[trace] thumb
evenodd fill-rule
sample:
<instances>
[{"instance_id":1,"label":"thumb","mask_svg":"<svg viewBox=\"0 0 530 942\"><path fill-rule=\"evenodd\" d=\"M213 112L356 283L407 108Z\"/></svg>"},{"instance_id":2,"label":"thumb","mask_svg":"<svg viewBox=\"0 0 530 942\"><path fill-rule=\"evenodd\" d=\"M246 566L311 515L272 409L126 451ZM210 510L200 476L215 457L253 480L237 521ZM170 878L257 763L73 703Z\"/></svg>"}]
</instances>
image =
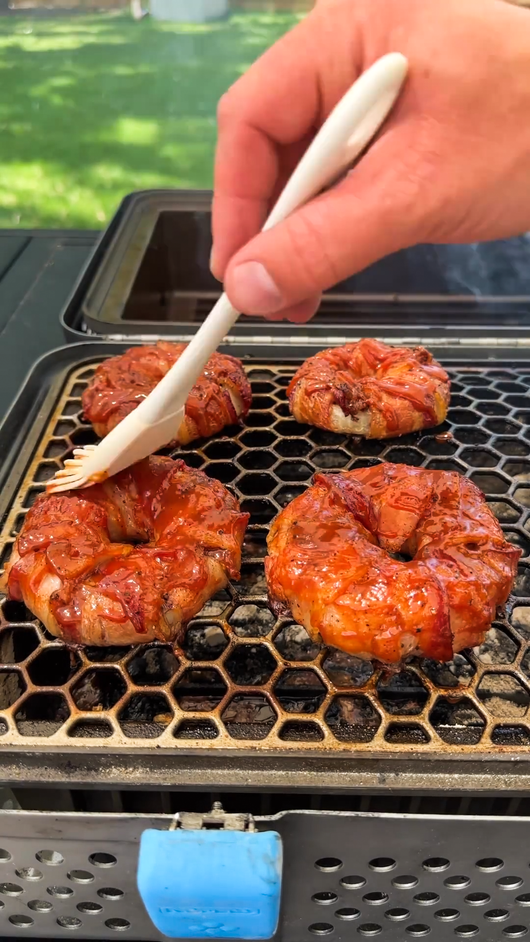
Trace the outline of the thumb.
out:
<instances>
[{"instance_id":1,"label":"thumb","mask_svg":"<svg viewBox=\"0 0 530 942\"><path fill-rule=\"evenodd\" d=\"M353 171L336 187L312 201L272 229L258 235L232 257L225 274L225 289L233 305L249 314L268 315L292 306L323 291L389 253L421 241L427 209L422 183L423 175L412 171L410 155L405 166L403 155L411 154L409 136L402 127L395 127L381 137Z\"/></svg>"}]
</instances>

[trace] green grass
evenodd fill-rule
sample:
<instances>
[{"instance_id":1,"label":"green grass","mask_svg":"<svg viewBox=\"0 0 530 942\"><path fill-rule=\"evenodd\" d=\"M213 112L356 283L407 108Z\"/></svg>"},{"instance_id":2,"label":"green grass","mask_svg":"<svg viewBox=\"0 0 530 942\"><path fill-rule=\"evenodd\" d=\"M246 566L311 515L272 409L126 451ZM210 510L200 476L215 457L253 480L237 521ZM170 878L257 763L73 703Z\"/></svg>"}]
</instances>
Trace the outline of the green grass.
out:
<instances>
[{"instance_id":1,"label":"green grass","mask_svg":"<svg viewBox=\"0 0 530 942\"><path fill-rule=\"evenodd\" d=\"M216 133L215 114L218 98L261 53L297 21L289 14L235 14L220 22L200 26L158 23L148 18L137 23L127 14L92 15L3 17L0 24L0 226L101 228L114 212L121 198L133 190L164 187L210 187Z\"/></svg>"}]
</instances>

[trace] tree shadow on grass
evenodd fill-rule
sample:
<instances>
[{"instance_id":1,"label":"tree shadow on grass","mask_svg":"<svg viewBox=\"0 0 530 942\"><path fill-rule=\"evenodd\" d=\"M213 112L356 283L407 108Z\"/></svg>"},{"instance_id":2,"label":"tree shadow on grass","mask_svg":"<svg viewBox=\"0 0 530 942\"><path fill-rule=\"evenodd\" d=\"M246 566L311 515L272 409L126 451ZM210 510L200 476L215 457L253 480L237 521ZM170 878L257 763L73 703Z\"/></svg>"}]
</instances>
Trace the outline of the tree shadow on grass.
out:
<instances>
[{"instance_id":1,"label":"tree shadow on grass","mask_svg":"<svg viewBox=\"0 0 530 942\"><path fill-rule=\"evenodd\" d=\"M295 15L238 14L216 24L193 26L159 23L148 19L138 23L123 14L46 19L27 17L0 21L0 225L100 226L125 193L148 187L210 187L216 134L215 115L218 98L260 54L297 21Z\"/></svg>"}]
</instances>

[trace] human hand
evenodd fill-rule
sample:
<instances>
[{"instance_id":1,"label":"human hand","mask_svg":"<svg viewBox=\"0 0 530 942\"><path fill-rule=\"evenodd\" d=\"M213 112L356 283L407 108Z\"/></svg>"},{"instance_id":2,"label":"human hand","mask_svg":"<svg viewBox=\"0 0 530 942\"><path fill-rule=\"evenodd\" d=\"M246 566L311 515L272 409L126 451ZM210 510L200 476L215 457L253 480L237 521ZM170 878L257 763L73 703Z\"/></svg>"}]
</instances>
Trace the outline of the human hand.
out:
<instances>
[{"instance_id":1,"label":"human hand","mask_svg":"<svg viewBox=\"0 0 530 942\"><path fill-rule=\"evenodd\" d=\"M245 313L303 322L315 314L322 291L391 252L423 242L471 242L510 237L530 229L530 12L496 0L322 0L308 17L260 58L221 100L215 174L212 271L223 283L232 303ZM258 234L276 197L317 130L353 81L381 55L401 51L409 60L409 79L388 123L356 168L339 184L266 233Z\"/></svg>"}]
</instances>

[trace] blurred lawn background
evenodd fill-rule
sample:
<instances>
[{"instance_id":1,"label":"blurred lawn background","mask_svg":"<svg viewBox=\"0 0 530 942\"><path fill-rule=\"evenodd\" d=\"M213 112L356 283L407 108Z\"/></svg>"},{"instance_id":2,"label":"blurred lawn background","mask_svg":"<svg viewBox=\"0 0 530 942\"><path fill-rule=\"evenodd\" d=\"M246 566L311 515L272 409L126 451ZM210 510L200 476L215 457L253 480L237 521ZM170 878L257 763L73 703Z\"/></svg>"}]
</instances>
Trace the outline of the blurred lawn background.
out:
<instances>
[{"instance_id":1,"label":"blurred lawn background","mask_svg":"<svg viewBox=\"0 0 530 942\"><path fill-rule=\"evenodd\" d=\"M266 48L296 23L300 13L256 11L235 11L222 20L201 25L156 22L149 17L136 22L128 11L83 13L62 11L8 14L0 17L0 227L45 227L102 228L115 211L122 197L133 190L165 187L210 188L216 131L215 116L218 98Z\"/></svg>"}]
</instances>

